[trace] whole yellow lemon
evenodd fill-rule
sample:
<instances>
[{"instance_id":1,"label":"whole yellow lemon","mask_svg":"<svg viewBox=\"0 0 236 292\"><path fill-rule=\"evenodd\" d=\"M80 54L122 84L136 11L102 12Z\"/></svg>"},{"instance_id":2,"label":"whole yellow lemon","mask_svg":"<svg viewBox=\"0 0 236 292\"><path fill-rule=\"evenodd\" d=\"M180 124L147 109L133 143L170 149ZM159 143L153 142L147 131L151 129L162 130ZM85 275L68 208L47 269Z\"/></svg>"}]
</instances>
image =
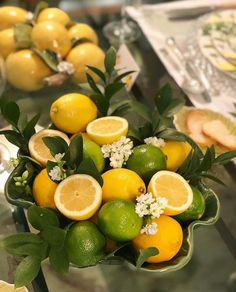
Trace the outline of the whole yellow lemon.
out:
<instances>
[{"instance_id":1,"label":"whole yellow lemon","mask_svg":"<svg viewBox=\"0 0 236 292\"><path fill-rule=\"evenodd\" d=\"M5 7L0 7L0 30L6 29L7 28L11 28L14 24L19 23L26 22L27 20L28 12L25 10L21 8L13 6L3 6Z\"/></svg>"},{"instance_id":2,"label":"whole yellow lemon","mask_svg":"<svg viewBox=\"0 0 236 292\"><path fill-rule=\"evenodd\" d=\"M31 50L25 49L26 50L21 50L11 53L7 58L5 63L6 67L6 72L7 80L15 87L22 90L27 91L35 91L41 89L44 85L44 79L52 74L52 72L48 66L42 61L40 57Z\"/></svg>"},{"instance_id":3,"label":"whole yellow lemon","mask_svg":"<svg viewBox=\"0 0 236 292\"><path fill-rule=\"evenodd\" d=\"M0 54L4 59L11 53L16 50L16 43L13 29L11 28L10 28L0 31Z\"/></svg>"},{"instance_id":4,"label":"whole yellow lemon","mask_svg":"<svg viewBox=\"0 0 236 292\"><path fill-rule=\"evenodd\" d=\"M88 73L93 77L95 81L99 80L99 77L97 75L87 68L88 65L95 67L103 71L104 71L104 61L105 55L102 49L100 48L96 45L92 43L85 43L77 46L72 49L69 53L66 58L66 60L74 65L75 69L75 71L73 75L73 79L75 83L86 83L87 81L86 73Z\"/></svg>"},{"instance_id":5,"label":"whole yellow lemon","mask_svg":"<svg viewBox=\"0 0 236 292\"><path fill-rule=\"evenodd\" d=\"M70 20L70 18L68 14L62 10L54 7L55 8L46 8L42 10L39 14L37 19L37 23L42 22L49 20L55 21L61 23L62 25L66 25Z\"/></svg>"},{"instance_id":6,"label":"whole yellow lemon","mask_svg":"<svg viewBox=\"0 0 236 292\"><path fill-rule=\"evenodd\" d=\"M94 44L98 45L98 38L96 33L92 27L85 23L78 23L69 28L68 33L69 36L71 40L74 38L79 38L77 39L84 38L91 40Z\"/></svg>"},{"instance_id":7,"label":"whole yellow lemon","mask_svg":"<svg viewBox=\"0 0 236 292\"><path fill-rule=\"evenodd\" d=\"M33 27L31 34L31 38L33 43L36 47L37 49L41 50L45 49L49 49L55 52L60 54L63 57L68 53L71 48L71 43L66 29L61 23L54 21L46 21L38 23Z\"/></svg>"},{"instance_id":8,"label":"whole yellow lemon","mask_svg":"<svg viewBox=\"0 0 236 292\"><path fill-rule=\"evenodd\" d=\"M59 98L51 105L50 112L50 116L52 121L58 129L68 133L72 134L85 131L87 124L92 120L96 119L97 115L97 108L93 101L88 97L82 94L74 93L71 93L64 95Z\"/></svg>"}]
</instances>

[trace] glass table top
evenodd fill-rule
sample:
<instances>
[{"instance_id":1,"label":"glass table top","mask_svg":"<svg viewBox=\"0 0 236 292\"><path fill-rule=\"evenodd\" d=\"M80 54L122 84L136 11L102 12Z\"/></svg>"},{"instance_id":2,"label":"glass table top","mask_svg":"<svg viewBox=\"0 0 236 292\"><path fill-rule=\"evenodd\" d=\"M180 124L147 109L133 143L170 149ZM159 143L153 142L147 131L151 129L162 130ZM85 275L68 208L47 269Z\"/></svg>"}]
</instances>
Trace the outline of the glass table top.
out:
<instances>
[{"instance_id":1,"label":"glass table top","mask_svg":"<svg viewBox=\"0 0 236 292\"><path fill-rule=\"evenodd\" d=\"M236 291L236 217L235 213L236 205L236 166L229 163L226 167L220 167L214 170L225 183L226 187L211 184L212 189L217 193L221 203L221 216L217 223L213 226L200 227L194 230L194 250L192 259L182 270L162 275L158 275L132 270L126 265L101 265L94 267L82 269L71 268L69 274L62 275L52 271L47 261L42 264L42 272L29 288L29 291L40 292L55 292L60 291L67 292L119 292L134 291L141 292L145 291L150 292L162 291L167 292L197 291L206 292L210 291L223 292L231 292ZM131 92L136 98L152 106L153 98L159 87L167 82L171 84L175 97L184 96L184 94L167 72L143 34L140 32L140 38L135 42L127 45L141 69L138 79ZM53 100L64 93L70 92L71 88L61 87L23 95L16 92L8 92L7 97L16 101L27 114L33 115L40 112L41 116L39 122L39 126L46 126L49 122L49 108ZM27 226L22 210L13 208L7 203L1 190L0 199L0 237L20 231L27 230ZM98 33L101 47L107 49L109 44L102 33L103 26L111 19L119 19L119 13L113 13L101 16L88 14L78 19L92 25ZM0 249L1 262L0 267L0 279L5 281L12 282L17 261ZM0 115L0 128L7 126ZM0 187L2 191L3 180ZM190 104L186 96L187 104Z\"/></svg>"}]
</instances>

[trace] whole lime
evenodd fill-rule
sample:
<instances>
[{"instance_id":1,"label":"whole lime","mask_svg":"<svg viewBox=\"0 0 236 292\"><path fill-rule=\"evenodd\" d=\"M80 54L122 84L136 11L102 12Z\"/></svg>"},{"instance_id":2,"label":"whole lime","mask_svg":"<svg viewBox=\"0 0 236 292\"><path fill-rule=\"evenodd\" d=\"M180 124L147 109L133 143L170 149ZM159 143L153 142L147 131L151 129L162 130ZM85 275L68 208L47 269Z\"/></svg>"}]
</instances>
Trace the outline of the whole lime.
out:
<instances>
[{"instance_id":1,"label":"whole lime","mask_svg":"<svg viewBox=\"0 0 236 292\"><path fill-rule=\"evenodd\" d=\"M193 192L193 199L192 203L187 210L180 214L174 217L174 218L180 222L192 221L195 220L199 219L203 216L205 209L205 200L201 192L195 187L191 186L191 188Z\"/></svg>"},{"instance_id":2,"label":"whole lime","mask_svg":"<svg viewBox=\"0 0 236 292\"><path fill-rule=\"evenodd\" d=\"M127 241L131 240L136 237L139 233L142 226L143 220L135 211L135 205L132 201L122 200L114 200L108 202L103 205L98 214L98 225L101 231L110 239L118 241Z\"/></svg>"},{"instance_id":3,"label":"whole lime","mask_svg":"<svg viewBox=\"0 0 236 292\"><path fill-rule=\"evenodd\" d=\"M102 151L99 145L92 141L91 140L83 139L83 152L84 158L90 157L93 161L99 172L102 172L104 168L105 164L105 160L102 154Z\"/></svg>"},{"instance_id":4,"label":"whole lime","mask_svg":"<svg viewBox=\"0 0 236 292\"><path fill-rule=\"evenodd\" d=\"M133 152L129 158L126 164L127 168L134 171L147 183L149 182L151 178L157 171L166 169L166 160L165 156L161 150L159 148L149 144L149 145L143 144L145 145L140 145L133 148Z\"/></svg>"},{"instance_id":5,"label":"whole lime","mask_svg":"<svg viewBox=\"0 0 236 292\"><path fill-rule=\"evenodd\" d=\"M98 229L95 224L89 221L82 221L72 225L69 229L67 233L65 244L66 248L69 258L70 262L80 267L95 265L98 261L102 259L105 253L106 240L104 236Z\"/></svg>"}]
</instances>

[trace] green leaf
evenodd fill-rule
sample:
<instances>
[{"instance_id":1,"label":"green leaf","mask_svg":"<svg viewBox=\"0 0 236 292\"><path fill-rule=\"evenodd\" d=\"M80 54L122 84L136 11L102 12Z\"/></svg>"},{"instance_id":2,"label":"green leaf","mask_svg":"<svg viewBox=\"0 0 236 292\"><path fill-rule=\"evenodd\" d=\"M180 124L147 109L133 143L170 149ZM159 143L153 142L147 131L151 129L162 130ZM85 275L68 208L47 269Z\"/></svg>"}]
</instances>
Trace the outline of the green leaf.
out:
<instances>
[{"instance_id":1,"label":"green leaf","mask_svg":"<svg viewBox=\"0 0 236 292\"><path fill-rule=\"evenodd\" d=\"M185 102L183 99L173 99L170 103L165 109L162 114L163 116L170 117L174 116L174 114L175 114L184 106Z\"/></svg>"},{"instance_id":2,"label":"green leaf","mask_svg":"<svg viewBox=\"0 0 236 292\"><path fill-rule=\"evenodd\" d=\"M31 36L32 26L28 24L24 23L18 23L13 26L14 34L16 41L17 50L18 49L25 49L30 48L31 44Z\"/></svg>"},{"instance_id":3,"label":"green leaf","mask_svg":"<svg viewBox=\"0 0 236 292\"><path fill-rule=\"evenodd\" d=\"M66 248L57 249L59 248L54 247L50 249L49 255L49 259L50 263L54 270L60 273L67 273L69 270L69 260L68 255L65 249Z\"/></svg>"},{"instance_id":4,"label":"green leaf","mask_svg":"<svg viewBox=\"0 0 236 292\"><path fill-rule=\"evenodd\" d=\"M2 113L5 119L12 125L16 128L17 128L18 122L20 115L20 111L19 107L15 102L11 101L4 105L2 109Z\"/></svg>"},{"instance_id":5,"label":"green leaf","mask_svg":"<svg viewBox=\"0 0 236 292\"><path fill-rule=\"evenodd\" d=\"M76 169L83 159L83 139L81 134L77 134L72 140L69 146L69 150L68 148L69 154L69 161L72 166L75 165L76 165Z\"/></svg>"},{"instance_id":6,"label":"green leaf","mask_svg":"<svg viewBox=\"0 0 236 292\"><path fill-rule=\"evenodd\" d=\"M131 100L130 103L130 105L133 111L143 118L147 121L152 122L151 119L151 112L148 108L147 106L142 103L135 100Z\"/></svg>"},{"instance_id":7,"label":"green leaf","mask_svg":"<svg viewBox=\"0 0 236 292\"><path fill-rule=\"evenodd\" d=\"M0 134L5 135L6 139L11 143L14 145L19 147L20 148L24 145L26 147L28 146L24 144L26 143L25 142L23 138L20 134L13 130L2 130L4 131L0 131Z\"/></svg>"},{"instance_id":8,"label":"green leaf","mask_svg":"<svg viewBox=\"0 0 236 292\"><path fill-rule=\"evenodd\" d=\"M43 239L51 246L53 246L59 248L63 247L66 235L66 231L60 228L54 226L50 226L45 226L44 227L40 234Z\"/></svg>"},{"instance_id":9,"label":"green leaf","mask_svg":"<svg viewBox=\"0 0 236 292\"><path fill-rule=\"evenodd\" d=\"M28 122L27 116L26 113L21 111L20 114L17 126L21 134L22 134L24 129L26 126Z\"/></svg>"},{"instance_id":10,"label":"green leaf","mask_svg":"<svg viewBox=\"0 0 236 292\"><path fill-rule=\"evenodd\" d=\"M224 182L217 177L214 176L208 173L205 173L203 172L199 175L202 177L207 178L220 184L224 186L226 186Z\"/></svg>"},{"instance_id":11,"label":"green leaf","mask_svg":"<svg viewBox=\"0 0 236 292\"><path fill-rule=\"evenodd\" d=\"M139 128L139 130L142 141L146 138L151 137L152 135L152 124L148 122L146 122L143 126Z\"/></svg>"},{"instance_id":12,"label":"green leaf","mask_svg":"<svg viewBox=\"0 0 236 292\"><path fill-rule=\"evenodd\" d=\"M98 109L99 112L104 116L108 115L107 114L107 113L109 106L109 101L106 99L105 99L103 95L98 94L94 94L90 96L90 97L96 105Z\"/></svg>"},{"instance_id":13,"label":"green leaf","mask_svg":"<svg viewBox=\"0 0 236 292\"><path fill-rule=\"evenodd\" d=\"M201 160L201 164L198 170L199 172L202 171L208 171L212 166L213 162L215 158L215 155L214 146L211 146L209 149L208 147L202 161Z\"/></svg>"},{"instance_id":14,"label":"green leaf","mask_svg":"<svg viewBox=\"0 0 236 292\"><path fill-rule=\"evenodd\" d=\"M20 232L6 237L0 240L0 248L6 249L7 248L16 248L24 244L40 244L42 243L42 239L37 235L29 232Z\"/></svg>"},{"instance_id":15,"label":"green leaf","mask_svg":"<svg viewBox=\"0 0 236 292\"><path fill-rule=\"evenodd\" d=\"M104 73L104 72L97 68L92 66L87 66L90 70L94 72L99 78L100 76L100 78L105 84L106 80L106 77Z\"/></svg>"},{"instance_id":16,"label":"green leaf","mask_svg":"<svg viewBox=\"0 0 236 292\"><path fill-rule=\"evenodd\" d=\"M125 86L124 83L120 82L115 82L117 83L112 83L106 86L105 91L105 97L108 99L110 99Z\"/></svg>"},{"instance_id":17,"label":"green leaf","mask_svg":"<svg viewBox=\"0 0 236 292\"><path fill-rule=\"evenodd\" d=\"M98 181L98 182L102 187L103 183L103 180L93 161L90 157L88 157L84 159L83 160L79 166L77 170L77 173L90 175L91 176Z\"/></svg>"},{"instance_id":18,"label":"green leaf","mask_svg":"<svg viewBox=\"0 0 236 292\"><path fill-rule=\"evenodd\" d=\"M114 84L115 83L122 80L123 78L130 74L134 73L136 71L127 71L123 73L118 75L114 80Z\"/></svg>"},{"instance_id":19,"label":"green leaf","mask_svg":"<svg viewBox=\"0 0 236 292\"><path fill-rule=\"evenodd\" d=\"M42 246L42 242L41 244L35 243L28 243L13 247L15 248L9 247L5 248L6 251L10 254L11 254L15 256L22 256L35 255L39 255L41 254Z\"/></svg>"},{"instance_id":20,"label":"green leaf","mask_svg":"<svg viewBox=\"0 0 236 292\"><path fill-rule=\"evenodd\" d=\"M163 114L164 112L168 107L172 99L172 90L170 85L168 83L161 88L155 97L155 103L158 110L160 114Z\"/></svg>"},{"instance_id":21,"label":"green leaf","mask_svg":"<svg viewBox=\"0 0 236 292\"><path fill-rule=\"evenodd\" d=\"M54 156L60 153L62 154L67 152L69 146L68 145L64 139L58 136L51 136L47 137L44 137L42 138L44 143L49 149L53 157Z\"/></svg>"},{"instance_id":22,"label":"green leaf","mask_svg":"<svg viewBox=\"0 0 236 292\"><path fill-rule=\"evenodd\" d=\"M14 276L14 280L15 288L18 288L27 285L32 282L32 281L38 274L40 269L41 259L39 256L35 255L30 255L26 257L25 257L18 266L15 272Z\"/></svg>"},{"instance_id":23,"label":"green leaf","mask_svg":"<svg viewBox=\"0 0 236 292\"><path fill-rule=\"evenodd\" d=\"M159 120L158 127L157 126L153 134L155 135L160 132L168 129L169 128L171 129L173 124L172 119L167 117L160 116Z\"/></svg>"},{"instance_id":24,"label":"green leaf","mask_svg":"<svg viewBox=\"0 0 236 292\"><path fill-rule=\"evenodd\" d=\"M33 51L49 66L53 71L58 72L58 70L57 66L59 63L57 54L51 50L47 49L45 49L41 51L37 49L34 48Z\"/></svg>"},{"instance_id":25,"label":"green leaf","mask_svg":"<svg viewBox=\"0 0 236 292\"><path fill-rule=\"evenodd\" d=\"M92 43L92 42L91 40L87 38L83 38L75 37L76 38L72 38L71 42L72 48L81 44L86 43Z\"/></svg>"},{"instance_id":26,"label":"green leaf","mask_svg":"<svg viewBox=\"0 0 236 292\"><path fill-rule=\"evenodd\" d=\"M159 252L159 250L155 247L149 247L149 248L141 250L140 250L136 261L136 265L137 269L140 269L142 265L150 256L154 256L158 254Z\"/></svg>"},{"instance_id":27,"label":"green leaf","mask_svg":"<svg viewBox=\"0 0 236 292\"><path fill-rule=\"evenodd\" d=\"M38 230L42 230L48 227L48 226L59 227L59 222L58 217L55 212L53 210L37 206L32 206L28 208L27 215L28 219L30 223L34 228Z\"/></svg>"},{"instance_id":28,"label":"green leaf","mask_svg":"<svg viewBox=\"0 0 236 292\"><path fill-rule=\"evenodd\" d=\"M36 115L28 122L26 127L25 127L23 131L23 135L29 140L31 137L35 132L35 127L39 119L40 115L41 114L38 114Z\"/></svg>"},{"instance_id":29,"label":"green leaf","mask_svg":"<svg viewBox=\"0 0 236 292\"><path fill-rule=\"evenodd\" d=\"M139 131L134 127L132 127L131 125L129 126L128 137L130 137L136 139L138 141L142 142L142 138Z\"/></svg>"},{"instance_id":30,"label":"green leaf","mask_svg":"<svg viewBox=\"0 0 236 292\"><path fill-rule=\"evenodd\" d=\"M131 112L130 100L121 100L123 101L118 101L110 105L109 108L108 115L123 116L129 112L130 110Z\"/></svg>"},{"instance_id":31,"label":"green leaf","mask_svg":"<svg viewBox=\"0 0 236 292\"><path fill-rule=\"evenodd\" d=\"M214 162L214 164L221 165L227 163L232 160L232 159L236 157L236 150L232 150L234 151L228 151L218 156L217 157Z\"/></svg>"},{"instance_id":32,"label":"green leaf","mask_svg":"<svg viewBox=\"0 0 236 292\"><path fill-rule=\"evenodd\" d=\"M49 6L47 2L43 1L40 1L37 5L34 11L34 15L33 20L35 23L37 19L40 12Z\"/></svg>"},{"instance_id":33,"label":"green leaf","mask_svg":"<svg viewBox=\"0 0 236 292\"><path fill-rule=\"evenodd\" d=\"M116 63L116 52L114 48L113 47L109 47L111 48L106 52L104 63L106 71L110 76L114 70L114 67Z\"/></svg>"},{"instance_id":34,"label":"green leaf","mask_svg":"<svg viewBox=\"0 0 236 292\"><path fill-rule=\"evenodd\" d=\"M101 91L96 84L94 80L90 74L86 73L87 80L92 90L96 93L100 95L102 95L102 92Z\"/></svg>"}]
</instances>

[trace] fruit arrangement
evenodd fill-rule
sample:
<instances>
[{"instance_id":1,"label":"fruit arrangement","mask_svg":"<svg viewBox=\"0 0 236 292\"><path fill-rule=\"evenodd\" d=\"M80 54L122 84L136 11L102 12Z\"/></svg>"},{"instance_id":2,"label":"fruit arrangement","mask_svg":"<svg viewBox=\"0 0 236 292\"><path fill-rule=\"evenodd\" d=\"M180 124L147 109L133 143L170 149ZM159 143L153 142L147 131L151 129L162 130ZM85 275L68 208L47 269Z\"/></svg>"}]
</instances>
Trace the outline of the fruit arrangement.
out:
<instances>
[{"instance_id":1,"label":"fruit arrangement","mask_svg":"<svg viewBox=\"0 0 236 292\"><path fill-rule=\"evenodd\" d=\"M93 78L99 80L97 76L85 66L89 65L103 70L104 58L104 52L98 45L98 38L93 28L84 23L78 23L71 20L68 14L58 8L50 8L46 2L40 2L36 8L34 14L18 7L10 6L0 7L0 55L4 58L6 79L10 85L17 89L29 92L41 89L45 86L59 85L63 83L68 79L77 84L85 83L87 80L86 73L92 74Z\"/></svg>"},{"instance_id":2,"label":"fruit arrangement","mask_svg":"<svg viewBox=\"0 0 236 292\"><path fill-rule=\"evenodd\" d=\"M0 241L0 246L21 260L15 274L14 282L17 287L23 286L33 280L40 268L40 262L47 258L56 271L64 273L68 271L70 264L79 268L116 261L125 261L139 269L154 272L160 272L180 269L190 260L193 250L193 226L213 224L217 220L219 213L219 202L214 192L207 187L203 179L207 178L222 183L219 179L209 172L212 166L225 163L236 156L235 151L228 151L216 157L213 145L204 153L192 139L174 128L173 117L185 103L182 99L174 99L169 85L163 86L154 97L155 107L151 110L144 104L134 99L115 101L114 95L124 87L122 80L128 72L118 75L115 69L116 51L110 47L104 58L104 72L97 68L90 66L90 70L100 78L99 86L90 74L86 74L89 87L87 95L75 92L58 97L51 105L50 114L52 125L48 128L35 132L35 126L39 118L38 114L29 120L13 101L1 105L2 114L12 126L12 130L1 131L9 141L19 147L17 159L12 160L15 166L6 183L5 192L7 200L12 204L26 208L29 226L34 228L33 232L19 233L7 237Z\"/></svg>"}]
</instances>

